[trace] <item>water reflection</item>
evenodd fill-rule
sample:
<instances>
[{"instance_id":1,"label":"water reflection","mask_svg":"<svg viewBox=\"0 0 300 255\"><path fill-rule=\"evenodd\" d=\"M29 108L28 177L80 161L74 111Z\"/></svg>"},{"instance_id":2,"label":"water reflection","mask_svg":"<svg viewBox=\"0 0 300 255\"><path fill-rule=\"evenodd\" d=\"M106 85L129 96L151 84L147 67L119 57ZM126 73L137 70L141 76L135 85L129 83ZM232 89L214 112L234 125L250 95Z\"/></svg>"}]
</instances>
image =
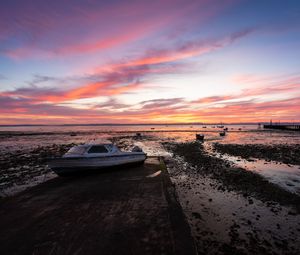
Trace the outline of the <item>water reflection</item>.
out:
<instances>
[{"instance_id":1,"label":"water reflection","mask_svg":"<svg viewBox=\"0 0 300 255\"><path fill-rule=\"evenodd\" d=\"M271 182L276 184L289 191L300 195L300 166L287 164L282 163L273 161L268 161L260 159L249 159L247 160L240 157L231 156L227 154L213 153L214 156L227 160L233 163L235 167L240 167L247 170L256 172L262 175ZM207 150L211 153L210 149Z\"/></svg>"}]
</instances>

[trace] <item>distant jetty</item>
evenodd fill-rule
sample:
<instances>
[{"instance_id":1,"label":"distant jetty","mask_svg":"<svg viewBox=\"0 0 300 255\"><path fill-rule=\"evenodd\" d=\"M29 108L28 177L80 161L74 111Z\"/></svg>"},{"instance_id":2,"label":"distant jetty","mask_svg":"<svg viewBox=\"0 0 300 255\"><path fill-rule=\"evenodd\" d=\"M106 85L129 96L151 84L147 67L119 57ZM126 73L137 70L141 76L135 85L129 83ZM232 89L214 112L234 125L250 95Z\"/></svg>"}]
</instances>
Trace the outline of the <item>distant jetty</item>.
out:
<instances>
[{"instance_id":1,"label":"distant jetty","mask_svg":"<svg viewBox=\"0 0 300 255\"><path fill-rule=\"evenodd\" d=\"M295 131L300 131L300 125L288 124L269 124L267 125L263 125L264 128L269 129L288 130Z\"/></svg>"}]
</instances>

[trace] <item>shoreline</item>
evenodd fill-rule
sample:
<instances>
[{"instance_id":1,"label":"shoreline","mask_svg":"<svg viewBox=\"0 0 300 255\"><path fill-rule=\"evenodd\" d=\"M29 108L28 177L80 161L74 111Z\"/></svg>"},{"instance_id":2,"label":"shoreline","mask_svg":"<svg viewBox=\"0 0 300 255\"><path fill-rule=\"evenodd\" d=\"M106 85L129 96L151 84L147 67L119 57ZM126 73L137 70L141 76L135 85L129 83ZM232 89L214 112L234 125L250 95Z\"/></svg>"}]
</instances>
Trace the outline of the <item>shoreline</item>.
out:
<instances>
[{"instance_id":1,"label":"shoreline","mask_svg":"<svg viewBox=\"0 0 300 255\"><path fill-rule=\"evenodd\" d=\"M264 202L267 201L272 201L280 204L294 207L298 214L300 214L300 196L294 194L267 180L260 174L237 167L233 166L229 161L209 155L204 149L203 144L196 142L189 143L165 144L166 147L174 153L175 157L178 156L182 157L185 161L196 169L200 175L219 181L222 185L217 188L223 190L234 191L240 193L245 197L254 197Z\"/></svg>"},{"instance_id":2,"label":"shoreline","mask_svg":"<svg viewBox=\"0 0 300 255\"><path fill-rule=\"evenodd\" d=\"M207 130L199 129L193 129L179 130L175 129L175 130L170 129L162 130L157 129L151 130L138 130L140 129L133 130L120 131L118 130L106 131L98 130L100 131L93 130L95 131L77 131L51 132L39 131L41 132L23 131L0 131L0 137L10 138L16 136L16 137L21 136L40 136L45 135L49 136L54 135L64 135L75 136L91 134L97 133L110 134L123 134L130 133L128 134L139 133L194 133L218 133L224 129L220 129L216 128L214 129L205 129ZM252 129L254 130L229 130L225 132L230 133L236 133L257 132L262 132L260 133L270 132L270 130L256 129ZM272 130L271 132L275 133L277 132L279 133L283 131L278 130ZM295 133L292 130L291 133ZM287 132L291 132L289 131L284 131Z\"/></svg>"}]
</instances>

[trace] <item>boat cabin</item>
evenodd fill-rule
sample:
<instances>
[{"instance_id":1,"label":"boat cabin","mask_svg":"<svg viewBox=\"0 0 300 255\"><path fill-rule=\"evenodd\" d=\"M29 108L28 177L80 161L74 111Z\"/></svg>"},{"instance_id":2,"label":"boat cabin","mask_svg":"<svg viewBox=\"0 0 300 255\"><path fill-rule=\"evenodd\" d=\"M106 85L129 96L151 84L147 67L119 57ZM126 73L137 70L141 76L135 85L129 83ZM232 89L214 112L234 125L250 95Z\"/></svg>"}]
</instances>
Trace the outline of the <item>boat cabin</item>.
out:
<instances>
[{"instance_id":1,"label":"boat cabin","mask_svg":"<svg viewBox=\"0 0 300 255\"><path fill-rule=\"evenodd\" d=\"M88 144L84 145L80 145L72 147L64 156L65 157L71 157L86 156L86 157L98 155L118 153L120 151L119 150L115 145L111 144Z\"/></svg>"}]
</instances>

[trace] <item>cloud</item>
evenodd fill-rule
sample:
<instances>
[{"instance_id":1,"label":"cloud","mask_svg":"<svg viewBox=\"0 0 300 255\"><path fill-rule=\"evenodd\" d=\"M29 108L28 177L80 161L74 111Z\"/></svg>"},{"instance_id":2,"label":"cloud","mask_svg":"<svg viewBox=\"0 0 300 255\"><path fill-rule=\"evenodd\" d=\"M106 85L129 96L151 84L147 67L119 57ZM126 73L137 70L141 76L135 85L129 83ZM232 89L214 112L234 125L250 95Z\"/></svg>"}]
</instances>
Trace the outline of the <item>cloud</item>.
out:
<instances>
[{"instance_id":1,"label":"cloud","mask_svg":"<svg viewBox=\"0 0 300 255\"><path fill-rule=\"evenodd\" d=\"M113 98L108 98L108 100L106 102L100 103L96 105L93 106L94 109L101 110L107 109L112 110L121 110L129 108L131 105L126 104L122 103L120 103L117 99Z\"/></svg>"},{"instance_id":2,"label":"cloud","mask_svg":"<svg viewBox=\"0 0 300 255\"><path fill-rule=\"evenodd\" d=\"M259 28L250 27L252 28L247 28L243 29L231 34L227 40L228 40L228 43L232 43L239 39L244 37L256 31Z\"/></svg>"},{"instance_id":3,"label":"cloud","mask_svg":"<svg viewBox=\"0 0 300 255\"><path fill-rule=\"evenodd\" d=\"M291 76L280 78L266 78L248 75L236 77L235 82L246 84L259 84L258 87L243 89L241 93L234 95L222 95L200 98L196 100L190 101L180 97L174 98L161 98L144 101L130 106L119 101L114 97L128 93L135 93L143 89L151 88L153 77L168 74L176 74L185 71L189 64L187 60L219 50L256 31L256 28L247 28L229 34L223 37L219 37L202 40L197 39L191 40L184 39L176 40L166 47L153 47L134 57L121 58L117 61L98 67L88 74L66 77L55 77L35 74L27 86L7 91L0 92L0 112L6 116L10 115L20 117L46 116L56 118L78 118L87 121L109 119L115 121L121 120L126 122L143 120L147 122L158 120L175 121L181 118L187 121L207 119L216 121L220 118L234 120L242 117L248 120L264 116L278 116L282 113L296 118L300 115L295 111L295 104L300 101L297 97L287 100L275 98L263 101L261 96L295 92L299 91L299 76ZM19 35L29 31L29 35L21 40L21 44L14 45L10 47L0 49L17 57L25 57L33 51L44 51L63 56L75 54L82 54L109 48L142 38L160 30L166 24L172 23L178 16L186 14L186 9L178 12L175 7L167 14L163 11L159 11L157 21L153 24L153 13L157 8L157 3L150 6L138 3L136 11L142 11L137 15L147 14L138 24L134 17L128 20L128 16L132 11L132 3L128 5L120 4L114 5L119 11L111 10L106 13L102 12L100 6L93 2L81 11L76 5L71 8L72 15L62 18L60 11L54 3L50 12L41 23L35 22L42 18L31 5L25 7L24 14L20 12L16 19L12 30L8 31L5 27L5 22L0 23L0 31L6 31L0 40L6 40L14 35ZM90 105L85 109L72 108L72 100L94 98L99 96L106 97L107 101ZM48 36L59 35L69 26L75 26L81 23L78 28L79 34L68 34L57 41L51 41L43 45L40 40L47 40ZM80 29L93 24L100 24L99 29L105 28L108 21L112 22L112 32L104 30L100 35L92 28L86 41L81 35L86 33ZM112 21L113 16L125 9L126 22L120 24L116 27L117 21ZM170 3L164 2L162 6L169 6ZM49 7L46 3L41 9ZM11 18L6 15L4 20ZM69 7L63 2L64 7ZM53 15L58 17L53 20Z\"/></svg>"},{"instance_id":4,"label":"cloud","mask_svg":"<svg viewBox=\"0 0 300 255\"><path fill-rule=\"evenodd\" d=\"M120 66L137 66L161 64L165 63L174 62L205 54L225 47L239 39L252 33L255 29L249 28L233 33L226 37L217 39L202 40L198 40L190 42L186 42L182 44L176 46L172 49L161 49L149 50L143 57L130 61L126 63L120 64Z\"/></svg>"},{"instance_id":5,"label":"cloud","mask_svg":"<svg viewBox=\"0 0 300 255\"><path fill-rule=\"evenodd\" d=\"M239 76L234 79L237 83L242 85L245 84L252 87L248 88L244 88L242 92L244 96L267 95L271 95L289 93L289 94L294 93L300 93L300 76L293 74L292 75L276 76L257 76L249 75Z\"/></svg>"},{"instance_id":6,"label":"cloud","mask_svg":"<svg viewBox=\"0 0 300 255\"><path fill-rule=\"evenodd\" d=\"M90 80L98 77L98 81L86 83L67 90L63 89L57 89L50 87L46 88L42 88L35 86L38 84L51 81L65 83L65 79L59 79L52 77L35 75L30 87L20 88L14 91L2 92L3 95L17 96L31 98L42 101L55 102L54 103L83 98L94 97L100 94L108 96L121 94L130 92L145 86L141 80L150 75L172 73L177 73L183 65L177 65L177 61L203 54L209 51L215 50L226 46L229 41L232 42L233 39L227 40L233 36L231 35L223 39L192 42L183 44L172 50L153 50L149 51L143 56L117 63L112 64L99 69L94 73L88 76L76 78L80 80ZM242 32L241 36L247 34Z\"/></svg>"},{"instance_id":7,"label":"cloud","mask_svg":"<svg viewBox=\"0 0 300 255\"><path fill-rule=\"evenodd\" d=\"M97 123L101 122L120 123L142 123L165 122L193 122L197 121L216 122L223 121L228 122L251 121L253 122L266 121L270 119L279 119L283 121L300 120L299 106L300 104L300 96L282 100L277 100L269 102L261 102L254 100L242 100L234 102L227 102L221 107L216 107L216 105L211 105L203 108L195 109L191 107L191 102L182 98L156 99L140 102L134 105L129 105L121 103L116 99L111 98L88 109L77 109L64 105L60 106L51 104L41 103L34 103L30 100L22 98L16 98L0 96L0 110L1 116L0 123L5 124L10 121L17 122L26 119L26 123L35 123L34 119L40 120L45 122L46 119L52 123L61 123L59 122L70 123L76 122L83 123Z\"/></svg>"},{"instance_id":8,"label":"cloud","mask_svg":"<svg viewBox=\"0 0 300 255\"><path fill-rule=\"evenodd\" d=\"M191 101L192 104L208 104L220 102L233 99L236 99L236 96L232 96L227 95L223 96L213 96L201 98L200 99Z\"/></svg>"},{"instance_id":9,"label":"cloud","mask_svg":"<svg viewBox=\"0 0 300 255\"><path fill-rule=\"evenodd\" d=\"M184 102L184 98L171 98L167 99L156 99L144 101L140 102L141 106L142 105L141 109L157 109L166 108L164 107L172 108L177 105Z\"/></svg>"},{"instance_id":10,"label":"cloud","mask_svg":"<svg viewBox=\"0 0 300 255\"><path fill-rule=\"evenodd\" d=\"M198 27L205 18L216 14L226 3L216 5L210 4L203 0L199 1L166 0L142 1L133 0L129 1L116 1L112 2L102 1L89 1L79 0L74 2L57 0L51 2L26 0L16 2L14 1L1 3L0 40L1 44L0 51L7 56L15 59L34 58L64 57L70 55L86 54L106 50L147 38L152 35L158 36L163 33L172 33L175 28L179 29L186 24L191 25L191 19ZM190 19L186 19L187 14Z\"/></svg>"},{"instance_id":11,"label":"cloud","mask_svg":"<svg viewBox=\"0 0 300 255\"><path fill-rule=\"evenodd\" d=\"M184 98L161 98L144 101L130 105L119 102L117 98L112 98L111 95L118 95L127 92L131 90L135 91L140 86L144 86L137 83L126 86L115 87L118 80L113 79L118 75L110 73L106 76L108 80L115 81L111 84L101 84L93 83L88 86L84 86L83 90L57 91L53 91L50 89L33 87L20 89L10 94L0 93L1 118L0 122L19 121L25 117L31 122L34 117L42 120L42 117L49 118L54 122L64 121L93 122L121 122L125 123L144 122L149 123L158 121L167 122L193 122L198 121L217 122L221 120L230 122L245 121L266 121L271 118L284 120L288 121L292 120L300 120L299 106L300 104L300 94L295 93L287 99L272 98L273 92L275 95L285 92L289 92L293 89L299 92L298 80L297 76L287 76L276 82L272 79L262 87L242 91L240 94L205 97L190 101ZM63 100L76 98L80 95L91 96L91 92L98 88L108 93L102 93L102 96L107 96L108 100L102 103L90 105L87 109L83 109L73 108L71 104L65 103L58 105L54 103L56 99ZM134 70L135 75L129 74L130 79L137 78ZM42 82L48 78L35 79ZM45 103L52 100L52 103Z\"/></svg>"}]
</instances>

